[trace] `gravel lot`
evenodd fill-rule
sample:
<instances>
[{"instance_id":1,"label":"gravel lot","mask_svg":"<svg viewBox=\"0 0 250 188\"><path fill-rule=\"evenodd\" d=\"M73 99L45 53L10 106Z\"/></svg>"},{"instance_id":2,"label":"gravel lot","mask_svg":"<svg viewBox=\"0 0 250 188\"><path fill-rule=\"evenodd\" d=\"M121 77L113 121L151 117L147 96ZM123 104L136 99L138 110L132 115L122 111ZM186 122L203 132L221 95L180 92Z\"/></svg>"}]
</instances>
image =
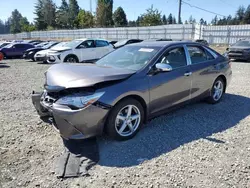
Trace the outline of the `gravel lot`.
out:
<instances>
[{"instance_id":1,"label":"gravel lot","mask_svg":"<svg viewBox=\"0 0 250 188\"><path fill-rule=\"evenodd\" d=\"M50 188L55 187L144 187L244 187L250 187L250 63L233 62L233 79L222 102L216 105L209 105L205 103L194 104L153 120L146 125L134 139L124 142L117 142L102 138L98 139L100 151L100 163L89 171L92 176L63 180L57 179L54 173L54 165L56 160L63 148L60 136L54 131L52 127L42 122L37 115L31 103L30 94L33 89L41 91L44 80L44 72L50 66L22 60L6 60L0 63L0 166L0 187L8 188L25 187L46 187Z\"/></svg>"}]
</instances>

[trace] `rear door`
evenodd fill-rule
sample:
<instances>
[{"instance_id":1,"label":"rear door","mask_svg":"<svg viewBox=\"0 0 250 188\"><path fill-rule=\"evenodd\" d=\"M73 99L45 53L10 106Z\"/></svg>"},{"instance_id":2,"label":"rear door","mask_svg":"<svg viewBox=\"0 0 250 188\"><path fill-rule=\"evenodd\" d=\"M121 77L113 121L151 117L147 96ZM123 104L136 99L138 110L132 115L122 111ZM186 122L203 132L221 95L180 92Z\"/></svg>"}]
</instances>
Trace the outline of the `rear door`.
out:
<instances>
[{"instance_id":1,"label":"rear door","mask_svg":"<svg viewBox=\"0 0 250 188\"><path fill-rule=\"evenodd\" d=\"M191 65L191 70L193 77L192 83L191 98L193 98L205 96L209 94L211 88L215 78L216 72L215 68L216 66L216 54L214 54L210 53L207 49L202 46L198 45L187 45L187 49L189 53Z\"/></svg>"},{"instance_id":2,"label":"rear door","mask_svg":"<svg viewBox=\"0 0 250 188\"><path fill-rule=\"evenodd\" d=\"M24 51L28 49L25 44L15 44L14 56L22 56Z\"/></svg>"},{"instance_id":3,"label":"rear door","mask_svg":"<svg viewBox=\"0 0 250 188\"><path fill-rule=\"evenodd\" d=\"M96 59L99 59L110 52L114 50L112 45L108 42L104 40L97 40L95 41L96 51Z\"/></svg>"}]
</instances>

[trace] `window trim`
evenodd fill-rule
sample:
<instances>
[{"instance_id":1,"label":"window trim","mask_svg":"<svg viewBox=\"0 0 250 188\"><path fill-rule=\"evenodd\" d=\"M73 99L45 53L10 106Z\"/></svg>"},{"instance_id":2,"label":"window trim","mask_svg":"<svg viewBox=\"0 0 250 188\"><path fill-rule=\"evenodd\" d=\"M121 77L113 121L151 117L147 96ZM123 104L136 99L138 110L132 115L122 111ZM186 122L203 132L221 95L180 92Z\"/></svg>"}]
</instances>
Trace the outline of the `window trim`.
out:
<instances>
[{"instance_id":1,"label":"window trim","mask_svg":"<svg viewBox=\"0 0 250 188\"><path fill-rule=\"evenodd\" d=\"M93 40L86 40L84 41L77 46L76 49L86 49L95 48L95 41ZM79 46L80 46L84 43L88 41L93 41L94 46L87 48L79 48Z\"/></svg>"},{"instance_id":2,"label":"window trim","mask_svg":"<svg viewBox=\"0 0 250 188\"><path fill-rule=\"evenodd\" d=\"M210 53L211 52L212 52L212 51L205 47L200 45L187 44L186 46L185 44L187 52L189 57L190 63L190 65L194 65L206 63L212 61L213 61L218 57L215 53ZM208 52L214 57L214 59L212 59L208 60L208 59L205 61L197 63L192 63L191 57L189 51L188 52L188 47L196 47L200 49L204 49L203 50L207 57L207 52Z\"/></svg>"},{"instance_id":3,"label":"window trim","mask_svg":"<svg viewBox=\"0 0 250 188\"><path fill-rule=\"evenodd\" d=\"M176 68L173 68L172 71L185 67L189 66L189 62L187 58L186 50L185 49L185 45L177 45L175 46L171 46L164 50L155 61L151 67L149 71L150 73L150 70L154 68L157 63L162 57L165 53L173 49L178 48L183 48L184 50L185 55L186 59L186 65Z\"/></svg>"}]
</instances>

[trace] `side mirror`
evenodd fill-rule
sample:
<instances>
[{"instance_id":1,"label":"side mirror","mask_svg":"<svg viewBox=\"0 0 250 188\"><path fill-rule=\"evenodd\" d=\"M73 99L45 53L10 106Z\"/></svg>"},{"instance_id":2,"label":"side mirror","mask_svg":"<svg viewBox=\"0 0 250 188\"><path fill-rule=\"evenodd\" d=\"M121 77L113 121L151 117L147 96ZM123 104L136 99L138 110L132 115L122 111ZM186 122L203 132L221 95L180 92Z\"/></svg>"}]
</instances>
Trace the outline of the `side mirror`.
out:
<instances>
[{"instance_id":1,"label":"side mirror","mask_svg":"<svg viewBox=\"0 0 250 188\"><path fill-rule=\"evenodd\" d=\"M226 48L226 51L229 51L229 48Z\"/></svg>"},{"instance_id":2,"label":"side mirror","mask_svg":"<svg viewBox=\"0 0 250 188\"><path fill-rule=\"evenodd\" d=\"M173 70L171 66L168 64L158 63L157 62L156 67L158 70L158 71L163 72L169 72Z\"/></svg>"}]
</instances>

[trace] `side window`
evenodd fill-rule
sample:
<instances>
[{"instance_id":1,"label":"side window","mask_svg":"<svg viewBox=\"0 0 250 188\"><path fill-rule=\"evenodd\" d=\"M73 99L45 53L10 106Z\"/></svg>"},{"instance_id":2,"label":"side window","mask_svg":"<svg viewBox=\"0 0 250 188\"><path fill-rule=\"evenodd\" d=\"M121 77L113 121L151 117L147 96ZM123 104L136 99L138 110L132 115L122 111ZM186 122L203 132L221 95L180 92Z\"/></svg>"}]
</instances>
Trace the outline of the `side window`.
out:
<instances>
[{"instance_id":1,"label":"side window","mask_svg":"<svg viewBox=\"0 0 250 188\"><path fill-rule=\"evenodd\" d=\"M96 40L96 47L104 47L109 45L108 42L100 40Z\"/></svg>"},{"instance_id":2,"label":"side window","mask_svg":"<svg viewBox=\"0 0 250 188\"><path fill-rule=\"evenodd\" d=\"M187 66L187 62L185 52L183 47L180 47L172 49L164 54L160 59L158 63L162 63L171 65L173 69L185 66Z\"/></svg>"},{"instance_id":3,"label":"side window","mask_svg":"<svg viewBox=\"0 0 250 188\"><path fill-rule=\"evenodd\" d=\"M14 45L15 47L15 48L19 49L24 48L23 44L18 44Z\"/></svg>"},{"instance_id":4,"label":"side window","mask_svg":"<svg viewBox=\"0 0 250 188\"><path fill-rule=\"evenodd\" d=\"M196 46L189 46L187 47L188 49L192 64L196 64L204 62L208 60L207 54L204 50L204 49L201 48Z\"/></svg>"},{"instance_id":5,"label":"side window","mask_svg":"<svg viewBox=\"0 0 250 188\"><path fill-rule=\"evenodd\" d=\"M207 58L207 60L211 60L215 59L213 55L209 52L206 50Z\"/></svg>"},{"instance_id":6,"label":"side window","mask_svg":"<svg viewBox=\"0 0 250 188\"><path fill-rule=\"evenodd\" d=\"M78 48L94 48L94 41L92 40L88 40L86 41L85 41L78 46Z\"/></svg>"}]
</instances>

